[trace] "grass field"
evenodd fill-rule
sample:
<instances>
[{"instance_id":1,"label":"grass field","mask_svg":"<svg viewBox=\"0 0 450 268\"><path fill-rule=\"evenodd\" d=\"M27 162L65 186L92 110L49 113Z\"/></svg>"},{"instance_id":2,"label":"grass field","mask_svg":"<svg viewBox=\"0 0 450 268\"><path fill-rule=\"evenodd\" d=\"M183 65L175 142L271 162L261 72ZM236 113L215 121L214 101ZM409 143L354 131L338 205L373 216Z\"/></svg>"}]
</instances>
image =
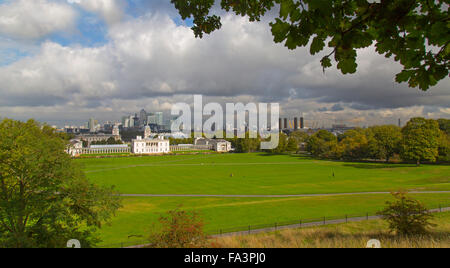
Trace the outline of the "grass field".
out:
<instances>
[{"instance_id":1,"label":"grass field","mask_svg":"<svg viewBox=\"0 0 450 268\"><path fill-rule=\"evenodd\" d=\"M311 228L282 230L283 231L268 233L230 237L224 237L211 240L217 247L234 248L306 248L364 248L369 240L376 239L380 241L382 248L450 248L450 212L436 214L433 222L437 226L431 228L429 234L409 237L400 237L389 232L387 222L380 220L373 220L369 221L344 224L323 226Z\"/></svg>"},{"instance_id":2,"label":"grass field","mask_svg":"<svg viewBox=\"0 0 450 268\"><path fill-rule=\"evenodd\" d=\"M345 193L391 191L402 189L421 191L443 191L450 190L450 166L434 166L426 165L419 167L402 164L391 164L353 163L315 160L301 156L254 154L216 154L212 155L184 155L76 160L82 167L91 181L101 185L115 185L122 194L208 194L231 195L269 195ZM361 194L352 196L295 197L271 198L165 197L123 197L124 205L110 226L105 226L100 233L104 246L123 242L130 243L141 241L147 236L160 215L180 205L187 210L198 210L204 219L206 232L211 233L230 230L236 231L250 225L272 224L277 222L294 221L299 219L342 216L346 214L357 215L373 214L382 208L386 200L391 199L390 195ZM435 207L439 204L450 203L450 194L414 194L415 197L423 201L430 207Z\"/></svg>"},{"instance_id":3,"label":"grass field","mask_svg":"<svg viewBox=\"0 0 450 268\"><path fill-rule=\"evenodd\" d=\"M377 164L338 162L314 160L299 156L256 154L219 154L215 155L189 155L130 158L98 159L78 160L92 181L101 185L115 185L120 192L127 194L246 194L303 194L365 192L397 190L401 188L411 190L450 190L450 166L436 166L424 165L418 168L414 165L398 164Z\"/></svg>"}]
</instances>

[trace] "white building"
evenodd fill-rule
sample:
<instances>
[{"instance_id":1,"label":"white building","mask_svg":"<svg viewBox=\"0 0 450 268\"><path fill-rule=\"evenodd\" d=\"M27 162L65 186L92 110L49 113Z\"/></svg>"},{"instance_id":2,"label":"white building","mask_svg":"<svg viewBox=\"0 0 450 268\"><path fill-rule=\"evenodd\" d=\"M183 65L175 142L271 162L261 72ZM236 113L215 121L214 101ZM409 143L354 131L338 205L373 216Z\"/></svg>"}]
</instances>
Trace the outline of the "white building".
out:
<instances>
[{"instance_id":1,"label":"white building","mask_svg":"<svg viewBox=\"0 0 450 268\"><path fill-rule=\"evenodd\" d=\"M199 146L202 145L211 145L213 150L219 152L229 152L232 150L231 143L223 139L211 139L201 138L197 138L195 141L195 145Z\"/></svg>"},{"instance_id":2,"label":"white building","mask_svg":"<svg viewBox=\"0 0 450 268\"><path fill-rule=\"evenodd\" d=\"M146 138L142 139L142 138L143 137L139 136L137 138L132 140L131 147L133 155L134 154L160 154L169 153L170 151L170 142L162 137L159 137L154 139L150 138Z\"/></svg>"},{"instance_id":3,"label":"white building","mask_svg":"<svg viewBox=\"0 0 450 268\"><path fill-rule=\"evenodd\" d=\"M70 139L70 143L67 148L66 151L68 154L74 157L80 154L83 147L83 142L79 140L75 139L72 139L71 141Z\"/></svg>"}]
</instances>

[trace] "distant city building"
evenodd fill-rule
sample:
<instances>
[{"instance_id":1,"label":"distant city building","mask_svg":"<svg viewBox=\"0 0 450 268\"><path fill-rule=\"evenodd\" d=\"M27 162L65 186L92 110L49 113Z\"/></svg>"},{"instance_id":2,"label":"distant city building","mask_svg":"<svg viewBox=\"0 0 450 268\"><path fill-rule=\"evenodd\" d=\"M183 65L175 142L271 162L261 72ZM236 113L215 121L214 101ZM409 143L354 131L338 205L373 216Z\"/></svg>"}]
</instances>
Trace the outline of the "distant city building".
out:
<instances>
[{"instance_id":1,"label":"distant city building","mask_svg":"<svg viewBox=\"0 0 450 268\"><path fill-rule=\"evenodd\" d=\"M155 114L156 120L156 124L159 126L163 126L164 124L164 120L163 113L161 112L156 112Z\"/></svg>"},{"instance_id":2,"label":"distant city building","mask_svg":"<svg viewBox=\"0 0 450 268\"><path fill-rule=\"evenodd\" d=\"M90 118L88 122L88 127L91 133L97 132L96 131L96 124L97 124L95 119L94 118Z\"/></svg>"},{"instance_id":3,"label":"distant city building","mask_svg":"<svg viewBox=\"0 0 450 268\"><path fill-rule=\"evenodd\" d=\"M133 123L132 127L139 127L139 118L136 113L135 116L133 118Z\"/></svg>"},{"instance_id":4,"label":"distant city building","mask_svg":"<svg viewBox=\"0 0 450 268\"><path fill-rule=\"evenodd\" d=\"M139 127L142 127L146 125L147 123L147 113L143 108L140 112L139 119Z\"/></svg>"},{"instance_id":5,"label":"distant city building","mask_svg":"<svg viewBox=\"0 0 450 268\"><path fill-rule=\"evenodd\" d=\"M157 119L156 115L152 114L151 114L147 116L147 124L150 125L152 124L157 125Z\"/></svg>"}]
</instances>

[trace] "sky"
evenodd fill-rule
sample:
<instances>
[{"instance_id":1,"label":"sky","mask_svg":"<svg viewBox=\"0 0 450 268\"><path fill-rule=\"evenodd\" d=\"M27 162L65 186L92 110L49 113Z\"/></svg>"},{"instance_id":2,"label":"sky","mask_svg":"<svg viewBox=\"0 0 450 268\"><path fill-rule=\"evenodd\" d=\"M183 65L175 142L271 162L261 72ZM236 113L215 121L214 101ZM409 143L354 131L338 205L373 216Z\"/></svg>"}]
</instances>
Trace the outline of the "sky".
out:
<instances>
[{"instance_id":1,"label":"sky","mask_svg":"<svg viewBox=\"0 0 450 268\"><path fill-rule=\"evenodd\" d=\"M206 102L232 103L241 102L280 102L282 116L297 117L303 115L310 126L326 127L335 123L362 126L381 124L397 124L399 118L405 123L410 117L450 118L450 81L448 77L426 92L394 82L395 74L401 70L401 65L376 53L373 47L358 51L358 70L356 74L344 75L334 67L323 72L319 60L330 51L311 56L307 47L290 51L281 44L274 44L268 23L273 20L273 12L256 23L242 17L216 10L222 18L223 28L201 39L196 39L191 29L191 20L183 21L169 0L0 0L0 116L22 120L31 118L54 125L82 125L92 116L101 121L118 121L124 116L137 113L143 108L150 112L160 111L169 112L172 105L178 102L193 102L193 94L202 94Z\"/></svg>"}]
</instances>

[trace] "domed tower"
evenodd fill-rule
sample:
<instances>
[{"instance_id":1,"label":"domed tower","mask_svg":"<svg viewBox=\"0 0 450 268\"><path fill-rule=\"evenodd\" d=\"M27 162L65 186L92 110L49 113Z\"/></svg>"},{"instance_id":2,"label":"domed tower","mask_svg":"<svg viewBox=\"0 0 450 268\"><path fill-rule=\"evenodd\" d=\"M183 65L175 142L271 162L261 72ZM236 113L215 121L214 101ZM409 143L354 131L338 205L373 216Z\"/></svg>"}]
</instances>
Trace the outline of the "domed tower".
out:
<instances>
[{"instance_id":1,"label":"domed tower","mask_svg":"<svg viewBox=\"0 0 450 268\"><path fill-rule=\"evenodd\" d=\"M112 133L113 136L120 136L119 128L116 124L113 128Z\"/></svg>"},{"instance_id":2,"label":"domed tower","mask_svg":"<svg viewBox=\"0 0 450 268\"><path fill-rule=\"evenodd\" d=\"M148 126L145 126L144 137L144 139L150 138L151 134L152 134L150 126L146 125Z\"/></svg>"}]
</instances>

